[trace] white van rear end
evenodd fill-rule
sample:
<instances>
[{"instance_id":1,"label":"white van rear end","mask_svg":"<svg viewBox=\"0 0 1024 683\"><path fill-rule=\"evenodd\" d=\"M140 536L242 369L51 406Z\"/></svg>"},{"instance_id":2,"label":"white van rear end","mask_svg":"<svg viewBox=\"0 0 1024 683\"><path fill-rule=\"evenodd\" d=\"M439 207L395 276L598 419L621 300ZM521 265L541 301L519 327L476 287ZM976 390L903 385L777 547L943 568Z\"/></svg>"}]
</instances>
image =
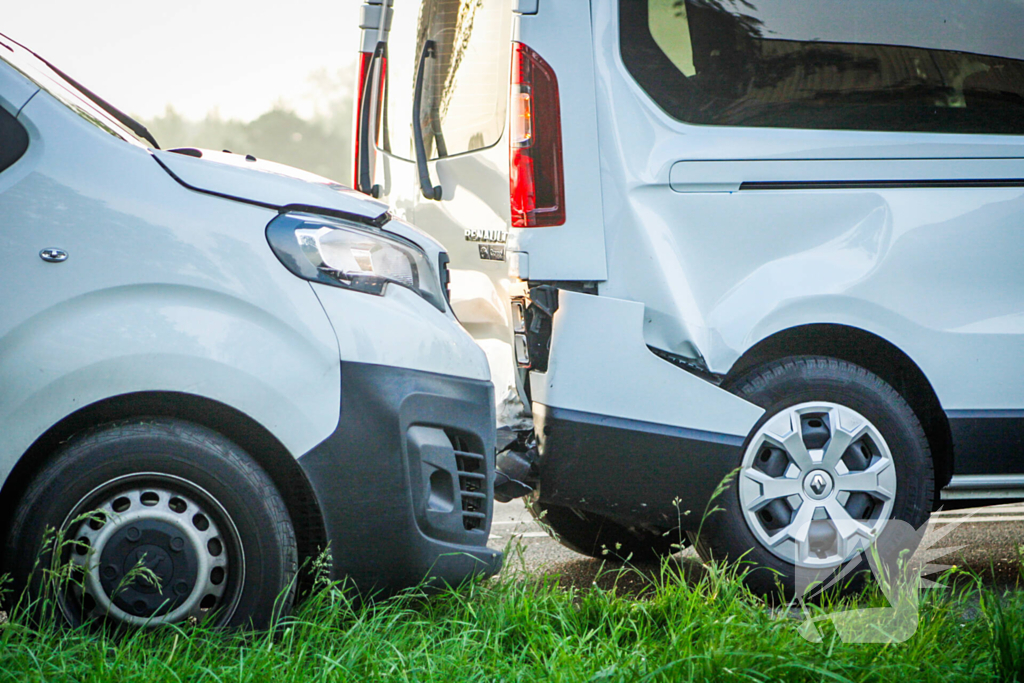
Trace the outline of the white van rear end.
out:
<instances>
[{"instance_id":1,"label":"white van rear end","mask_svg":"<svg viewBox=\"0 0 1024 683\"><path fill-rule=\"evenodd\" d=\"M567 544L594 555L619 543L634 553L663 552L665 531L696 531L714 489L730 471L740 469L705 526L702 554L734 557L749 550L753 560L791 576L794 568L837 568L877 538L892 517L919 526L934 506L1024 498L1024 384L1012 379L1024 372L1024 282L1018 264L1024 241L1024 11L1006 0L889 3L883 0L629 0L481 2L397 0L390 28L378 5L366 5L365 48L378 47L386 77L366 76L361 190L378 193L395 211L444 242L451 252L453 306L490 355L506 423L522 429L532 419L540 449L525 456L534 502Z\"/></svg>"}]
</instances>

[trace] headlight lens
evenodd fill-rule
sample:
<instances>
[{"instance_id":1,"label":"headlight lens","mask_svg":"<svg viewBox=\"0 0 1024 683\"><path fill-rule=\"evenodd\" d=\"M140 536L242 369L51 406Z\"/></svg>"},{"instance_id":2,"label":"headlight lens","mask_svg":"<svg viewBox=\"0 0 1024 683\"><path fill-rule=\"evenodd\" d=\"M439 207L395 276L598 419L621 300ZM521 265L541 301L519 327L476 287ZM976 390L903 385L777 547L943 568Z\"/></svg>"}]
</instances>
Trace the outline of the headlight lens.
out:
<instances>
[{"instance_id":1,"label":"headlight lens","mask_svg":"<svg viewBox=\"0 0 1024 683\"><path fill-rule=\"evenodd\" d=\"M444 312L445 304L438 277L425 254L416 246L397 237L336 219L286 214L273 219L267 229L268 242L280 261L296 275L305 279L381 296L389 282L412 290Z\"/></svg>"}]
</instances>

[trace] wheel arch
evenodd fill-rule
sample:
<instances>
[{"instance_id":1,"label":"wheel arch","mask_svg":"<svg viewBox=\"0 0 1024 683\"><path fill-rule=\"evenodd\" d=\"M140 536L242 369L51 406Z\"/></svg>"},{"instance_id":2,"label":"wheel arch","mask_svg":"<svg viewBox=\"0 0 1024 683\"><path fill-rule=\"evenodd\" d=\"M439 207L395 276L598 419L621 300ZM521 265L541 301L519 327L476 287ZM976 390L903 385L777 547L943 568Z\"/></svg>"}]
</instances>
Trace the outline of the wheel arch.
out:
<instances>
[{"instance_id":1,"label":"wheel arch","mask_svg":"<svg viewBox=\"0 0 1024 683\"><path fill-rule=\"evenodd\" d=\"M905 399L921 422L930 446L935 468L935 499L937 504L940 489L948 484L953 471L953 443L948 419L933 387L919 366L904 351L884 338L862 329L842 324L810 324L785 329L766 337L744 352L728 371L723 382L727 385L755 367L787 356L804 355L829 356L861 366L883 379Z\"/></svg>"},{"instance_id":2,"label":"wheel arch","mask_svg":"<svg viewBox=\"0 0 1024 683\"><path fill-rule=\"evenodd\" d=\"M323 516L312 487L296 460L279 440L258 422L235 408L208 398L186 393L168 392L139 392L115 396L90 404L67 416L43 433L18 460L0 491L0 550L6 547L8 530L15 509L30 481L45 465L60 445L81 431L110 422L145 417L161 417L185 420L208 428L231 440L253 457L268 474L282 495L294 525L301 569L305 561L314 559L327 542Z\"/></svg>"}]
</instances>

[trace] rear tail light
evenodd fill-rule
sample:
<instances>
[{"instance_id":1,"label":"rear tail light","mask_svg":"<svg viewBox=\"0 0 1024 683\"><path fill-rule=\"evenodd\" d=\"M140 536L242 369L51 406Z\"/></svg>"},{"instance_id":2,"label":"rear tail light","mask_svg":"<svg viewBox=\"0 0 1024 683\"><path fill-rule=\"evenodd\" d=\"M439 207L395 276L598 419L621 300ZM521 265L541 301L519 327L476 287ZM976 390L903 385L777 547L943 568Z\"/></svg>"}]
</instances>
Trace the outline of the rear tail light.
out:
<instances>
[{"instance_id":1,"label":"rear tail light","mask_svg":"<svg viewBox=\"0 0 1024 683\"><path fill-rule=\"evenodd\" d=\"M565 208L559 97L556 77L551 67L534 51L522 43L513 42L511 82L510 191L512 226L520 228L563 225L565 221Z\"/></svg>"},{"instance_id":2,"label":"rear tail light","mask_svg":"<svg viewBox=\"0 0 1024 683\"><path fill-rule=\"evenodd\" d=\"M359 55L357 76L356 81L354 118L353 155L354 167L353 165L352 183L356 188L362 190L359 186L361 141L359 120L362 110L365 85L373 55L373 52L360 52Z\"/></svg>"}]
</instances>

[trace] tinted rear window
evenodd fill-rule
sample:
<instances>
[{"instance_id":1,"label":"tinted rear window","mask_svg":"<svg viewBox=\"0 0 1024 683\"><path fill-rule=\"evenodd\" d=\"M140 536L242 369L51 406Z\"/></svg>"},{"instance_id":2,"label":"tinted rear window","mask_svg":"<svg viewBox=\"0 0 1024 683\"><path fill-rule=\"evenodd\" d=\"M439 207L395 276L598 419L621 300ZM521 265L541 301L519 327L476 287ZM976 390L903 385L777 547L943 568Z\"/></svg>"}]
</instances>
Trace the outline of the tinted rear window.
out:
<instances>
[{"instance_id":1,"label":"tinted rear window","mask_svg":"<svg viewBox=\"0 0 1024 683\"><path fill-rule=\"evenodd\" d=\"M509 77L509 49L511 18L510 0L425 0L421 2L395 2L395 13L388 41L388 72L381 146L388 152L407 159L414 158L412 135L412 110L416 73L425 42L434 40L437 56L425 60L420 124L429 159L451 156L491 146L500 139L504 126Z\"/></svg>"},{"instance_id":2,"label":"tinted rear window","mask_svg":"<svg viewBox=\"0 0 1024 683\"><path fill-rule=\"evenodd\" d=\"M623 63L638 83L670 116L689 123L737 126L958 133L1024 134L1024 4L1013 0L657 0L620 0L620 34Z\"/></svg>"},{"instance_id":3,"label":"tinted rear window","mask_svg":"<svg viewBox=\"0 0 1024 683\"><path fill-rule=\"evenodd\" d=\"M26 150L28 145L28 136L25 130L13 115L0 106L0 172L10 166L20 158Z\"/></svg>"}]
</instances>

